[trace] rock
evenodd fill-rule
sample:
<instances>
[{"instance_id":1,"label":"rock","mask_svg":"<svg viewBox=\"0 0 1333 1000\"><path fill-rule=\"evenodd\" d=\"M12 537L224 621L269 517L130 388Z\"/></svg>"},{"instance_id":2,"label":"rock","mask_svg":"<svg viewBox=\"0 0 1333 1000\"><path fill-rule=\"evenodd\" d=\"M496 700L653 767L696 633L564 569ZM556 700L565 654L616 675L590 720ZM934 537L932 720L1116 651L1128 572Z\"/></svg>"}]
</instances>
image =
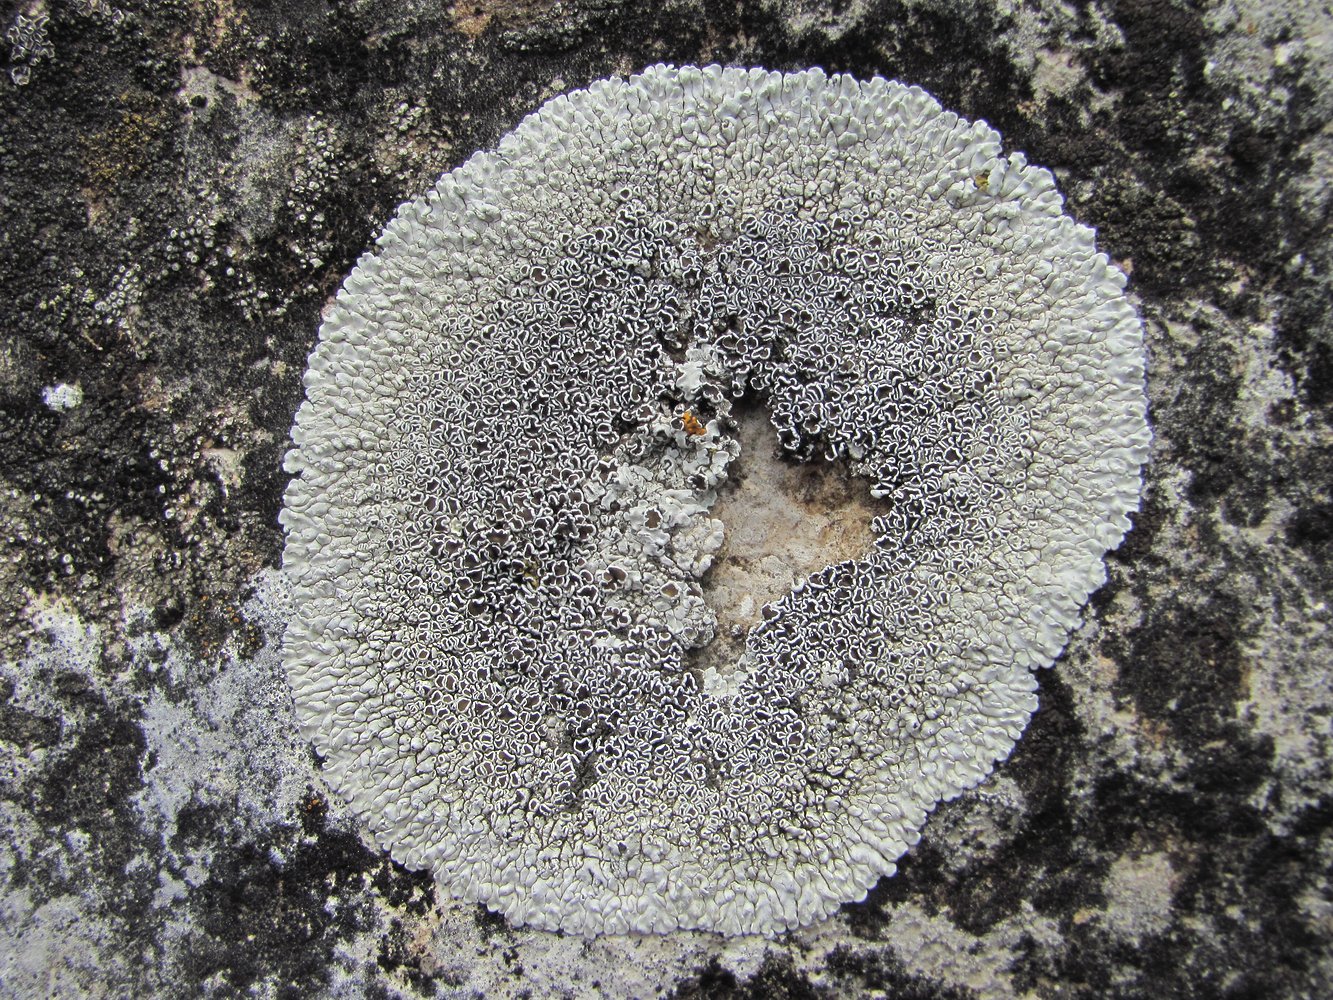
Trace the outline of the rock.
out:
<instances>
[{"instance_id":1,"label":"rock","mask_svg":"<svg viewBox=\"0 0 1333 1000\"><path fill-rule=\"evenodd\" d=\"M291 0L260 6L78 0L10 12L48 20L10 59L0 98L0 284L0 644L0 979L14 995L536 996L1317 996L1331 979L1329 637L1333 509L1328 472L1333 381L1327 205L1332 158L1328 12L1286 1L1215 8L1121 2L1074 12L1055 5L889 3L863 8L588 3L458 6L382 0ZM582 940L510 927L487 911L444 901L429 879L389 861L328 792L292 715L279 662L282 459L323 307L397 204L499 137L548 97L662 60L878 73L919 84L965 117L986 119L1035 162L1054 167L1068 206L1126 272L1147 325L1153 449L1142 508L1058 664L1040 675L1039 708L1013 754L989 781L936 809L896 873L825 921L773 941L697 934ZM53 413L41 390L64 384L82 389L81 406Z\"/></svg>"}]
</instances>

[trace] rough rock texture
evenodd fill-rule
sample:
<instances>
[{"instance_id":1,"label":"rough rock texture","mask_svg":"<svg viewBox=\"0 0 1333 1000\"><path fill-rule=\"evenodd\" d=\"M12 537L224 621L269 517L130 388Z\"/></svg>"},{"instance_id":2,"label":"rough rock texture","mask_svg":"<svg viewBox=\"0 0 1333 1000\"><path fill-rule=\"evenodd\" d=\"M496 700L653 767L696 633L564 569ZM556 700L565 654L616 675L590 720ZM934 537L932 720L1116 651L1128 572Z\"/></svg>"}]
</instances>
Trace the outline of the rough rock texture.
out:
<instances>
[{"instance_id":1,"label":"rough rock texture","mask_svg":"<svg viewBox=\"0 0 1333 1000\"><path fill-rule=\"evenodd\" d=\"M1333 550L1333 342L1328 241L1333 108L1330 16L1313 4L1125 0L1087 5L899 2L809 5L421 2L45 0L4 4L9 80L0 91L0 540L0 620L6 664L0 674L0 989L11 995L908 997L1318 996L1333 974L1329 604ZM527 930L438 898L430 879L392 864L328 795L295 728L276 649L285 615L277 566L283 453L322 307L396 204L504 133L549 95L662 60L875 73L919 83L954 111L993 123L1011 148L1054 170L1071 210L1127 272L1147 325L1154 446L1143 507L1058 665L1040 676L1040 707L1016 751L986 784L937 810L897 875L820 924L770 940L692 934L585 941Z\"/></svg>"}]
</instances>

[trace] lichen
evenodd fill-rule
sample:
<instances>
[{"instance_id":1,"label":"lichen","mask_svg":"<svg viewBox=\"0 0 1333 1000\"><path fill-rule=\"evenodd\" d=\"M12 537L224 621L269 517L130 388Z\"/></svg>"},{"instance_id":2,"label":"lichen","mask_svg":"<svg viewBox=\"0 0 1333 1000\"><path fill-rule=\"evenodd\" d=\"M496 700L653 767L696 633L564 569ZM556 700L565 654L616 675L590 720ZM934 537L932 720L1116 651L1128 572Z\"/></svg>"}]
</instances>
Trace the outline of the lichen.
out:
<instances>
[{"instance_id":1,"label":"lichen","mask_svg":"<svg viewBox=\"0 0 1333 1000\"><path fill-rule=\"evenodd\" d=\"M935 804L979 783L1015 744L1036 704L1033 669L1051 664L1104 572L1100 558L1127 530L1147 449L1140 323L1091 231L1065 216L1050 174L1001 149L998 134L947 112L919 88L824 74L658 67L557 99L401 211L344 284L312 354L286 467L293 474L282 516L295 609L284 652L305 732L326 759L327 776L399 862L432 869L446 892L485 903L517 922L584 933L699 929L770 934L823 916L894 870ZM845 461L879 509L868 549L816 572L764 608L736 662L698 664L717 632L702 586L724 537L712 510L739 454L736 402L762 404L789 462Z\"/></svg>"}]
</instances>

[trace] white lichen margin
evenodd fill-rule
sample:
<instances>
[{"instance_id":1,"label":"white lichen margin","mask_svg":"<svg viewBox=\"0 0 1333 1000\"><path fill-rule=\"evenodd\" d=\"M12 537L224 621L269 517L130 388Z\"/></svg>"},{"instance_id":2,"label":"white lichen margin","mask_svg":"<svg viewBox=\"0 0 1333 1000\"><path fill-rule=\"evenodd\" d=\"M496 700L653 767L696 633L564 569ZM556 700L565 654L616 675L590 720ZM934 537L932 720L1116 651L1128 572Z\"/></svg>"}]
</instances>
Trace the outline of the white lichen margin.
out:
<instances>
[{"instance_id":1,"label":"white lichen margin","mask_svg":"<svg viewBox=\"0 0 1333 1000\"><path fill-rule=\"evenodd\" d=\"M919 88L840 75L661 67L555 99L399 212L341 289L312 354L286 467L294 475L282 515L294 608L283 651L304 731L326 759L326 776L400 863L432 869L445 892L495 908L514 922L584 934L692 929L768 934L818 919L891 873L936 804L980 783L1019 737L1036 704L1033 670L1055 660L1136 508L1147 447L1141 325L1091 230L1065 216L1050 173L1002 151L995 131L947 112ZM823 571L767 609L738 663L722 671L691 666L716 624L699 590L722 534L709 512L737 451L730 403L743 396L763 402L790 457L846 459L884 505L873 551Z\"/></svg>"}]
</instances>

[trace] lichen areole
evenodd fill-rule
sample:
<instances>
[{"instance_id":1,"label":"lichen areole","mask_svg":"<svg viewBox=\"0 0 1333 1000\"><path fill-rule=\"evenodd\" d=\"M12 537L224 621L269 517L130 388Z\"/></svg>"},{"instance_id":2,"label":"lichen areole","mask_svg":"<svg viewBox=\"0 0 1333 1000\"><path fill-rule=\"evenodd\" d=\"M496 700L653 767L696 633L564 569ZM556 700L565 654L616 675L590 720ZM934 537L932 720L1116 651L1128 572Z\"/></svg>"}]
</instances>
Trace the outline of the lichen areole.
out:
<instances>
[{"instance_id":1,"label":"lichen areole","mask_svg":"<svg viewBox=\"0 0 1333 1000\"><path fill-rule=\"evenodd\" d=\"M876 78L661 66L555 99L401 210L347 279L319 332L286 462L285 559L295 599L284 652L300 718L335 787L400 863L433 870L444 892L486 904L515 922L585 934L700 928L728 934L777 932L824 916L892 872L936 804L978 784L1013 747L1036 705L1034 670L1055 660L1136 506L1147 445L1141 324L1091 230L1066 217L1050 174L1003 150L993 129L945 111L923 90ZM724 531L711 512L740 452L736 407L761 407L788 462L843 463L874 514L863 550L817 570L768 603L728 658L707 658L718 620L702 589Z\"/></svg>"}]
</instances>

